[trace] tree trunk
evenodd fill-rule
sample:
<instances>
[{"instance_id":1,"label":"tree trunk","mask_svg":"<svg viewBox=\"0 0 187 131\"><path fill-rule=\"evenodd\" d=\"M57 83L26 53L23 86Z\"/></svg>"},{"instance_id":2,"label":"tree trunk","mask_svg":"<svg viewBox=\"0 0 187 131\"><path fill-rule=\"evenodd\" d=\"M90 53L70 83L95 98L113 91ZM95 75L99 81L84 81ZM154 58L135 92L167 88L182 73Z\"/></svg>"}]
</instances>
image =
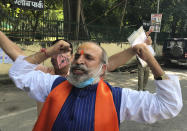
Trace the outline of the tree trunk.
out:
<instances>
[{"instance_id":1,"label":"tree trunk","mask_svg":"<svg viewBox=\"0 0 187 131\"><path fill-rule=\"evenodd\" d=\"M34 16L34 21L36 22L33 25L31 24L32 27L33 38L32 41L34 41L35 37L36 37L36 31L37 31L37 28L39 24L39 17L40 17L40 14L39 11L36 11L37 12L33 11L32 13L33 13L33 16ZM31 23L32 23L32 22Z\"/></svg>"},{"instance_id":2,"label":"tree trunk","mask_svg":"<svg viewBox=\"0 0 187 131\"><path fill-rule=\"evenodd\" d=\"M81 7L81 0L78 0L77 6L77 10L76 23L76 29L75 36L76 34L76 39L77 41L79 37L79 33L80 21Z\"/></svg>"},{"instance_id":3,"label":"tree trunk","mask_svg":"<svg viewBox=\"0 0 187 131\"><path fill-rule=\"evenodd\" d=\"M83 25L83 30L85 33L86 38L89 39L89 34L88 29L86 25L85 20L83 8L81 10L81 17Z\"/></svg>"},{"instance_id":4,"label":"tree trunk","mask_svg":"<svg viewBox=\"0 0 187 131\"><path fill-rule=\"evenodd\" d=\"M121 31L121 30L124 25L124 18L126 10L126 8L128 0L126 0L124 4L124 8L123 8L121 20L120 25L120 33Z\"/></svg>"},{"instance_id":5,"label":"tree trunk","mask_svg":"<svg viewBox=\"0 0 187 131\"><path fill-rule=\"evenodd\" d=\"M69 0L63 0L63 6L64 20L64 36L67 41L69 38L70 37L68 37L71 30L71 26L70 21L71 21L70 8L70 4Z\"/></svg>"},{"instance_id":6,"label":"tree trunk","mask_svg":"<svg viewBox=\"0 0 187 131\"><path fill-rule=\"evenodd\" d=\"M80 37L80 33L81 27L80 29L80 24L81 18L84 25L85 24L85 20L84 15L82 11L83 10L81 5L82 1L80 0L63 0L64 14L64 33L65 39L70 40L78 40ZM82 34L88 34L88 32L85 33L86 27L82 27L84 28Z\"/></svg>"}]
</instances>

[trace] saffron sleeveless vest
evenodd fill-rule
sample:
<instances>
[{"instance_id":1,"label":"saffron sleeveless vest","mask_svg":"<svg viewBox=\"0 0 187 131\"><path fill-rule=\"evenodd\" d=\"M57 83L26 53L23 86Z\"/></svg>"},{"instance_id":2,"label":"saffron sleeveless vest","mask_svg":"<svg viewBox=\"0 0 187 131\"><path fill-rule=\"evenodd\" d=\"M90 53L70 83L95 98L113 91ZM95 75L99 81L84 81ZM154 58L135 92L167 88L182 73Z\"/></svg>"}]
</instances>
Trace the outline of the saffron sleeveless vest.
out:
<instances>
[{"instance_id":1,"label":"saffron sleeveless vest","mask_svg":"<svg viewBox=\"0 0 187 131\"><path fill-rule=\"evenodd\" d=\"M94 118L94 131L118 131L119 129L119 124L118 117L114 103L112 94L111 90L106 83L102 80L100 80L96 90L95 108L94 113L95 113ZM56 120L62 108L72 89L72 85L66 80L54 88L48 96L41 112L33 130L34 131L51 131Z\"/></svg>"}]
</instances>

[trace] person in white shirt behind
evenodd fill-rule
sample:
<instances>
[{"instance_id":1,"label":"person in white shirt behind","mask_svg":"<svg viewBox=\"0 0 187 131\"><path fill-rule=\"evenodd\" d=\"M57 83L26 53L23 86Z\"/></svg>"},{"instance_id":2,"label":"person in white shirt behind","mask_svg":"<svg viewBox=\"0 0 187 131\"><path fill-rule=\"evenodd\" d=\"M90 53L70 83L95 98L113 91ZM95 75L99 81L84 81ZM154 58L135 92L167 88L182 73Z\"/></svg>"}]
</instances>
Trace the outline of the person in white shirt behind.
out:
<instances>
[{"instance_id":1,"label":"person in white shirt behind","mask_svg":"<svg viewBox=\"0 0 187 131\"><path fill-rule=\"evenodd\" d=\"M37 70L39 70L45 73L48 73L52 75L60 75L66 77L68 75L69 71L70 64L73 58L73 47L71 43L69 42L68 42L70 46L71 50L71 51L64 53L56 55L51 57L51 62L52 66L51 67L45 66L41 64L38 65L36 69ZM19 57L17 56L26 56L25 54L18 45L9 39L4 33L0 31L0 46L7 55L14 61ZM43 104L43 103L37 101L37 113L39 114L42 108ZM59 38L51 43L52 45L61 40Z\"/></svg>"}]
</instances>

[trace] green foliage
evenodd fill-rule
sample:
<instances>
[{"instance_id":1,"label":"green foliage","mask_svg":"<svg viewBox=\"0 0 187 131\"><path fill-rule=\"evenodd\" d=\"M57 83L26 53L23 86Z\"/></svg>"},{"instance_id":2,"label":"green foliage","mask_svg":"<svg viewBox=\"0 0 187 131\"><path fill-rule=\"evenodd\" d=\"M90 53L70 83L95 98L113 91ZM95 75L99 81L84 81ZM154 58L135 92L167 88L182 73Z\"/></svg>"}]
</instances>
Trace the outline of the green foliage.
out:
<instances>
[{"instance_id":1,"label":"green foliage","mask_svg":"<svg viewBox=\"0 0 187 131\"><path fill-rule=\"evenodd\" d=\"M126 40L126 37L136 29L143 24L143 21L150 21L152 13L157 13L157 0L149 1L151 0L82 0L82 6L85 18L85 24L92 39L98 39L99 41L106 40L115 41ZM45 0L45 12L39 11L29 10L25 10L18 8L13 8L11 2L7 2L7 0L0 0L0 27L2 27L2 22L10 20L9 25L13 27L16 31L17 30L22 27L23 23L31 24L31 28L35 34L38 39L42 39L41 34L36 35L38 31L42 28L48 28L44 24L43 19L47 19L58 20L62 21L69 22L64 16L63 11L63 2L67 0ZM160 0L160 5L159 12L163 14L162 20L161 31L158 36L158 39L163 40L168 36L173 37L184 37L187 33L187 0ZM70 0L71 4L71 9L70 17L76 17L76 11L74 7L76 7L76 1ZM29 17L34 22L26 21L25 17ZM70 21L74 24L71 24L73 30L76 24L75 21ZM58 25L54 22L50 24L54 27ZM125 7L124 19L122 19L122 12L124 11ZM17 16L16 18L12 19L11 15ZM149 26L144 29L148 30ZM126 9L125 6L126 1L127 2ZM120 25L122 20L122 28ZM63 29L62 25L59 29ZM75 14L71 14L72 12Z\"/></svg>"},{"instance_id":2,"label":"green foliage","mask_svg":"<svg viewBox=\"0 0 187 131\"><path fill-rule=\"evenodd\" d=\"M186 27L185 27L187 20L186 14L187 2L186 0L173 0L169 1L163 0L162 1L160 8L161 6L160 10L162 14L163 12L162 28L162 32L167 32L169 33L171 37L185 37L182 32L186 32ZM168 5L167 7L164 5Z\"/></svg>"}]
</instances>

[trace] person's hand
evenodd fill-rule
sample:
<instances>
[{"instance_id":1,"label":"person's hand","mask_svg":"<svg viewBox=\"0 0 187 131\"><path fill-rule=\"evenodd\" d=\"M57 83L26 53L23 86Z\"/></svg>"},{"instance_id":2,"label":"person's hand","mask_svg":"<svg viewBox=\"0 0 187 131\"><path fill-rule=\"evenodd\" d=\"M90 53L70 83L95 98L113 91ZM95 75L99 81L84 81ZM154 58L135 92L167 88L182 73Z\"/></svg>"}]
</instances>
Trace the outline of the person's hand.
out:
<instances>
[{"instance_id":1,"label":"person's hand","mask_svg":"<svg viewBox=\"0 0 187 131\"><path fill-rule=\"evenodd\" d=\"M146 40L144 42L148 45L152 45L152 40L150 36L148 36Z\"/></svg>"},{"instance_id":2,"label":"person's hand","mask_svg":"<svg viewBox=\"0 0 187 131\"><path fill-rule=\"evenodd\" d=\"M153 56L152 55L151 53L147 47L146 43L141 43L143 44L138 44L133 47L132 47L135 53L142 59L147 62L147 61L151 60Z\"/></svg>"},{"instance_id":3,"label":"person's hand","mask_svg":"<svg viewBox=\"0 0 187 131\"><path fill-rule=\"evenodd\" d=\"M48 48L47 49L46 51L47 55L52 56L62 53L65 53L71 51L71 49L69 43L66 42L62 40L59 41L54 45Z\"/></svg>"},{"instance_id":4,"label":"person's hand","mask_svg":"<svg viewBox=\"0 0 187 131\"><path fill-rule=\"evenodd\" d=\"M147 38L144 42L148 45L152 45L152 40L150 36L149 36L152 31L147 31L146 34Z\"/></svg>"}]
</instances>

